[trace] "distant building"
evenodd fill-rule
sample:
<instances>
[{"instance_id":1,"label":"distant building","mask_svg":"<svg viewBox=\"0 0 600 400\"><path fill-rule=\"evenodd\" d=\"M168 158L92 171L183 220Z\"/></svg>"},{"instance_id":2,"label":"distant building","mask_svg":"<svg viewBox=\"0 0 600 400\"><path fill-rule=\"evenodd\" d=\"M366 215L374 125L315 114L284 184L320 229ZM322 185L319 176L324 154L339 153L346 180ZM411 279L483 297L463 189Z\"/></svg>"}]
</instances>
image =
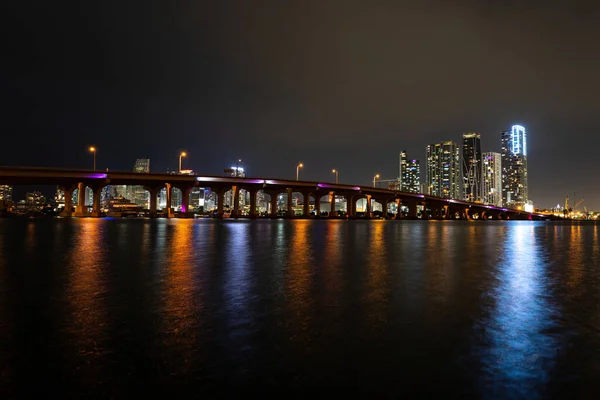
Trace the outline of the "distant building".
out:
<instances>
[{"instance_id":1,"label":"distant building","mask_svg":"<svg viewBox=\"0 0 600 400\"><path fill-rule=\"evenodd\" d=\"M500 153L492 152L487 152L482 154L483 166L482 171L483 183L482 192L484 205L502 206L502 178L501 155Z\"/></svg>"},{"instance_id":2,"label":"distant building","mask_svg":"<svg viewBox=\"0 0 600 400\"><path fill-rule=\"evenodd\" d=\"M13 189L11 185L0 185L0 200L3 201L7 202L12 201L13 191Z\"/></svg>"},{"instance_id":3,"label":"distant building","mask_svg":"<svg viewBox=\"0 0 600 400\"><path fill-rule=\"evenodd\" d=\"M505 206L515 208L524 207L528 202L528 187L527 164L527 148L526 131L524 127L519 125L513 125L510 129L506 130L501 133L502 150L501 160L502 172L502 201Z\"/></svg>"},{"instance_id":4,"label":"distant building","mask_svg":"<svg viewBox=\"0 0 600 400\"><path fill-rule=\"evenodd\" d=\"M387 189L390 190L394 190L399 191L401 188L401 183L396 180L390 180L389 182L388 180L388 185Z\"/></svg>"},{"instance_id":5,"label":"distant building","mask_svg":"<svg viewBox=\"0 0 600 400\"><path fill-rule=\"evenodd\" d=\"M224 172L225 176L236 177L246 177L245 172L243 167L235 166L225 169ZM233 190L229 190L224 195L224 207L226 208L233 209L234 207ZM242 209L248 202L248 195L246 190L242 189L239 192L239 208Z\"/></svg>"},{"instance_id":6,"label":"distant building","mask_svg":"<svg viewBox=\"0 0 600 400\"><path fill-rule=\"evenodd\" d=\"M482 163L481 142L480 133L463 133L462 171L463 183L462 181L463 200L470 202L482 202Z\"/></svg>"},{"instance_id":7,"label":"distant building","mask_svg":"<svg viewBox=\"0 0 600 400\"><path fill-rule=\"evenodd\" d=\"M445 141L441 143L428 145L426 149L427 163L427 168L426 181L428 194L439 197L453 199L459 199L460 187L459 150L457 144L452 141Z\"/></svg>"},{"instance_id":8,"label":"distant building","mask_svg":"<svg viewBox=\"0 0 600 400\"><path fill-rule=\"evenodd\" d=\"M25 198L25 202L30 210L41 210L46 204L46 198L41 192L37 191L27 192Z\"/></svg>"},{"instance_id":9,"label":"distant building","mask_svg":"<svg viewBox=\"0 0 600 400\"><path fill-rule=\"evenodd\" d=\"M211 211L217 208L217 194L209 189L207 187L204 192L204 210L207 211Z\"/></svg>"},{"instance_id":10,"label":"distant building","mask_svg":"<svg viewBox=\"0 0 600 400\"><path fill-rule=\"evenodd\" d=\"M144 187L139 185L136 185L131 187L132 202L138 206L144 209L149 209L149 193ZM133 171L135 173L150 173L150 159L143 158L135 160Z\"/></svg>"},{"instance_id":11,"label":"distant building","mask_svg":"<svg viewBox=\"0 0 600 400\"><path fill-rule=\"evenodd\" d=\"M404 192L415 193L420 193L420 168L418 160L409 160L407 157L406 151L401 151L400 156L400 173L399 177L400 185L400 190Z\"/></svg>"}]
</instances>

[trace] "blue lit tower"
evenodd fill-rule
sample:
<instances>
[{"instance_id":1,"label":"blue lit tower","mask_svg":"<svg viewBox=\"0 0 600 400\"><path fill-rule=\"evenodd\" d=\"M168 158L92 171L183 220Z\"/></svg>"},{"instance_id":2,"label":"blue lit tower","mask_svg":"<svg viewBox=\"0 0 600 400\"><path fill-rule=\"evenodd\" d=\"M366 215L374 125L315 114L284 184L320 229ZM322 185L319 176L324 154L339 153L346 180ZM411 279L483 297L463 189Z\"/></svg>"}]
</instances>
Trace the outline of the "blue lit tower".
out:
<instances>
[{"instance_id":1,"label":"blue lit tower","mask_svg":"<svg viewBox=\"0 0 600 400\"><path fill-rule=\"evenodd\" d=\"M513 125L510 129L503 131L501 135L502 149L502 159L501 163L502 169L502 201L504 206L514 208L524 207L528 200L527 150L526 131L524 127L519 125Z\"/></svg>"}]
</instances>

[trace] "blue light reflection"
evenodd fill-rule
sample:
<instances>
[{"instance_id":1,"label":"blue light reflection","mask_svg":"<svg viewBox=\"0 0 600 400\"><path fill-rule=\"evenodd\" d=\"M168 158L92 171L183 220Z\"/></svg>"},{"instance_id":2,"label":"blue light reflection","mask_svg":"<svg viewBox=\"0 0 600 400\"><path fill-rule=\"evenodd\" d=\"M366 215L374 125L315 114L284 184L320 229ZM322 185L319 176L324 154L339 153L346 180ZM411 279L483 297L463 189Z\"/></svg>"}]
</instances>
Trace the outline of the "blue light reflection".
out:
<instances>
[{"instance_id":1,"label":"blue light reflection","mask_svg":"<svg viewBox=\"0 0 600 400\"><path fill-rule=\"evenodd\" d=\"M535 390L547 384L554 365L558 346L557 338L553 334L557 312L548 299L550 287L541 248L536 241L534 233L535 225L528 223L518 223L511 226L504 238L504 247L496 271L496 284L491 290L490 297L496 300L490 310L489 318L484 324L487 353L483 358L483 369L487 378L493 380L492 385L503 391L509 390L508 396L521 396L526 395L530 398L535 398L539 391ZM484 382L487 387L491 382Z\"/></svg>"}]
</instances>

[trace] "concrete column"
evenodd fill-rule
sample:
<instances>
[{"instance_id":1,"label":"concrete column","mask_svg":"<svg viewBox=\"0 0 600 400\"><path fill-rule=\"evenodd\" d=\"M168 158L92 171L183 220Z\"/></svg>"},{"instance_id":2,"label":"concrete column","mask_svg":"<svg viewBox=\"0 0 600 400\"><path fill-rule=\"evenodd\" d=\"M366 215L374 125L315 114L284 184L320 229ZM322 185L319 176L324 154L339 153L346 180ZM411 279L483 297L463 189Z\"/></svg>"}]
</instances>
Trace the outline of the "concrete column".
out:
<instances>
[{"instance_id":1,"label":"concrete column","mask_svg":"<svg viewBox=\"0 0 600 400\"><path fill-rule=\"evenodd\" d=\"M348 218L354 218L355 216L355 209L354 196L350 195L346 195L348 196L345 196L346 200L346 206Z\"/></svg>"},{"instance_id":2,"label":"concrete column","mask_svg":"<svg viewBox=\"0 0 600 400\"><path fill-rule=\"evenodd\" d=\"M448 220L451 219L450 208L448 205L444 205L442 209L442 219Z\"/></svg>"},{"instance_id":3,"label":"concrete column","mask_svg":"<svg viewBox=\"0 0 600 400\"><path fill-rule=\"evenodd\" d=\"M185 187L180 189L182 193L182 212L184 216L188 216L189 215L193 216L193 211L190 207L190 196L192 188L190 187L185 188Z\"/></svg>"},{"instance_id":4,"label":"concrete column","mask_svg":"<svg viewBox=\"0 0 600 400\"><path fill-rule=\"evenodd\" d=\"M173 217L172 200L172 186L170 183L166 183L166 200L165 217L169 218Z\"/></svg>"},{"instance_id":5,"label":"concrete column","mask_svg":"<svg viewBox=\"0 0 600 400\"><path fill-rule=\"evenodd\" d=\"M237 218L240 216L239 204L239 200L240 190L239 186L234 185L233 187L232 185L233 197L233 203L232 217Z\"/></svg>"},{"instance_id":6,"label":"concrete column","mask_svg":"<svg viewBox=\"0 0 600 400\"><path fill-rule=\"evenodd\" d=\"M315 212L317 217L320 217L320 199L322 194L318 192L316 193L315 194Z\"/></svg>"},{"instance_id":7,"label":"concrete column","mask_svg":"<svg viewBox=\"0 0 600 400\"><path fill-rule=\"evenodd\" d=\"M417 202L415 201L409 201L403 200L403 205L404 205L409 208L408 209L407 218L410 219L417 219Z\"/></svg>"},{"instance_id":8,"label":"concrete column","mask_svg":"<svg viewBox=\"0 0 600 400\"><path fill-rule=\"evenodd\" d=\"M94 190L93 205L93 210L91 216L94 217L100 217L101 211L101 195L103 187L99 187Z\"/></svg>"},{"instance_id":9,"label":"concrete column","mask_svg":"<svg viewBox=\"0 0 600 400\"><path fill-rule=\"evenodd\" d=\"M278 193L276 192L271 192L269 193L271 198L270 202L271 208L271 218L277 218L278 214L277 213L277 199Z\"/></svg>"},{"instance_id":10,"label":"concrete column","mask_svg":"<svg viewBox=\"0 0 600 400\"><path fill-rule=\"evenodd\" d=\"M78 200L74 216L79 217L83 217L88 216L87 208L85 205L86 186L85 183L81 182L79 183L78 184Z\"/></svg>"},{"instance_id":11,"label":"concrete column","mask_svg":"<svg viewBox=\"0 0 600 400\"><path fill-rule=\"evenodd\" d=\"M469 213L470 209L471 208L467 207L464 210L465 215L465 219L470 220L472 219Z\"/></svg>"},{"instance_id":12,"label":"concrete column","mask_svg":"<svg viewBox=\"0 0 600 400\"><path fill-rule=\"evenodd\" d=\"M303 217L308 218L310 217L310 192L304 192L303 195Z\"/></svg>"},{"instance_id":13,"label":"concrete column","mask_svg":"<svg viewBox=\"0 0 600 400\"><path fill-rule=\"evenodd\" d=\"M287 196L287 213L286 213L289 218L294 217L295 215L293 208L293 189L289 188L287 190L286 188Z\"/></svg>"},{"instance_id":14,"label":"concrete column","mask_svg":"<svg viewBox=\"0 0 600 400\"><path fill-rule=\"evenodd\" d=\"M224 213L224 195L226 191L225 189L221 188L220 188L216 191L217 195L217 214L218 218L222 218Z\"/></svg>"},{"instance_id":15,"label":"concrete column","mask_svg":"<svg viewBox=\"0 0 600 400\"><path fill-rule=\"evenodd\" d=\"M367 218L371 218L373 217L372 212L372 207L371 203L372 197L371 195L367 195L366 198L366 208L365 217Z\"/></svg>"},{"instance_id":16,"label":"concrete column","mask_svg":"<svg viewBox=\"0 0 600 400\"><path fill-rule=\"evenodd\" d=\"M335 192L330 192L330 210L329 217L333 217L337 216L337 213L335 207Z\"/></svg>"},{"instance_id":17,"label":"concrete column","mask_svg":"<svg viewBox=\"0 0 600 400\"><path fill-rule=\"evenodd\" d=\"M149 188L150 198L150 218L156 218L157 216L157 211L158 195L160 191L160 188Z\"/></svg>"},{"instance_id":18,"label":"concrete column","mask_svg":"<svg viewBox=\"0 0 600 400\"><path fill-rule=\"evenodd\" d=\"M72 186L65 186L64 189L64 196L65 206L63 211L62 216L68 217L72 216L72 209L73 205L72 202L72 198L73 192L74 190Z\"/></svg>"},{"instance_id":19,"label":"concrete column","mask_svg":"<svg viewBox=\"0 0 600 400\"><path fill-rule=\"evenodd\" d=\"M385 199L381 201L382 207L382 216L383 218L387 218L388 214L388 201L389 200Z\"/></svg>"},{"instance_id":20,"label":"concrete column","mask_svg":"<svg viewBox=\"0 0 600 400\"><path fill-rule=\"evenodd\" d=\"M394 218L395 219L402 219L403 216L401 212L401 199L398 198L394 200L396 204L396 208L397 212Z\"/></svg>"},{"instance_id":21,"label":"concrete column","mask_svg":"<svg viewBox=\"0 0 600 400\"><path fill-rule=\"evenodd\" d=\"M249 189L250 201L250 218L256 218L257 216L257 206L256 202L258 189L251 189L250 191Z\"/></svg>"}]
</instances>

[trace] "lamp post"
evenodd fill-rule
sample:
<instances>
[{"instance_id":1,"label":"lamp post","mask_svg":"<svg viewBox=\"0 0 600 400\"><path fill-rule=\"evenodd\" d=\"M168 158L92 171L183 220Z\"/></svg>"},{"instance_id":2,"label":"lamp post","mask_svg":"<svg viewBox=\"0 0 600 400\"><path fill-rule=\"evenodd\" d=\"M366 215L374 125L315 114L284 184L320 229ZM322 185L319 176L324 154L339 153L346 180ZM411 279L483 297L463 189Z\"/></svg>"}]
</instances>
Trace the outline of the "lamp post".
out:
<instances>
[{"instance_id":1,"label":"lamp post","mask_svg":"<svg viewBox=\"0 0 600 400\"><path fill-rule=\"evenodd\" d=\"M186 152L181 152L179 156L179 173L181 173L182 167L182 157L186 157Z\"/></svg>"},{"instance_id":2,"label":"lamp post","mask_svg":"<svg viewBox=\"0 0 600 400\"><path fill-rule=\"evenodd\" d=\"M303 163L299 163L297 166L296 171L296 181L300 180L299 179L299 169L303 167Z\"/></svg>"},{"instance_id":3,"label":"lamp post","mask_svg":"<svg viewBox=\"0 0 600 400\"><path fill-rule=\"evenodd\" d=\"M373 187L376 187L376 180L380 178L380 175L378 174L376 174L373 179Z\"/></svg>"},{"instance_id":4,"label":"lamp post","mask_svg":"<svg viewBox=\"0 0 600 400\"><path fill-rule=\"evenodd\" d=\"M93 169L95 172L96 168L96 148L93 146L92 145L89 149L89 151L93 153Z\"/></svg>"},{"instance_id":5,"label":"lamp post","mask_svg":"<svg viewBox=\"0 0 600 400\"><path fill-rule=\"evenodd\" d=\"M335 183L338 184L339 171L335 169L333 169L332 172L333 173L335 174Z\"/></svg>"}]
</instances>

